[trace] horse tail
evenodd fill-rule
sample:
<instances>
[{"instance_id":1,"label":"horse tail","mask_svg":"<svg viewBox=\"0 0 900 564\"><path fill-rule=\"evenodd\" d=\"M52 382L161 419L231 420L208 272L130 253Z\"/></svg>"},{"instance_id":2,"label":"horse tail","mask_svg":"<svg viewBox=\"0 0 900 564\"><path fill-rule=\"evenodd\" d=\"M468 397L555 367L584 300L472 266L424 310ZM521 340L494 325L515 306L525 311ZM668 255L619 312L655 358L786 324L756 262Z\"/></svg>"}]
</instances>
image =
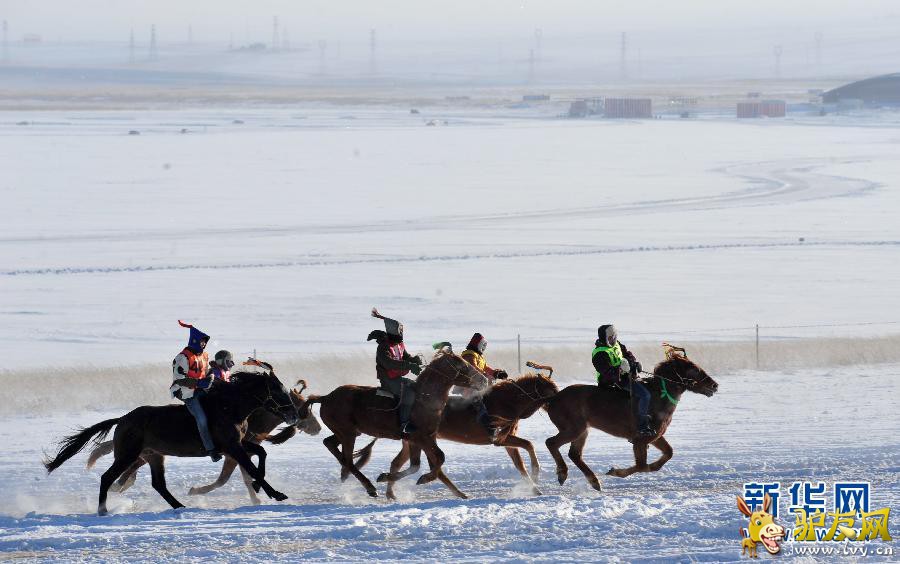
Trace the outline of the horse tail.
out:
<instances>
[{"instance_id":1,"label":"horse tail","mask_svg":"<svg viewBox=\"0 0 900 564\"><path fill-rule=\"evenodd\" d=\"M291 425L281 430L277 434L268 436L265 440L270 443L277 445L282 444L291 438L296 434L297 430L295 426Z\"/></svg>"},{"instance_id":2,"label":"horse tail","mask_svg":"<svg viewBox=\"0 0 900 564\"><path fill-rule=\"evenodd\" d=\"M111 453L114 449L114 441L110 440L98 444L97 447L92 450L87 461L86 466L87 469L91 469L100 458Z\"/></svg>"},{"instance_id":3,"label":"horse tail","mask_svg":"<svg viewBox=\"0 0 900 564\"><path fill-rule=\"evenodd\" d=\"M311 395L307 398L306 402L308 406L314 404L319 403L321 404L324 397L325 396L317 395Z\"/></svg>"},{"instance_id":4,"label":"horse tail","mask_svg":"<svg viewBox=\"0 0 900 564\"><path fill-rule=\"evenodd\" d=\"M76 433L63 439L59 443L59 450L55 457L49 459L45 457L43 464L49 473L59 467L67 460L82 450L91 439L96 435L93 442L97 443L103 441L112 428L119 422L121 418L113 418L98 423L90 427L81 429Z\"/></svg>"},{"instance_id":5,"label":"horse tail","mask_svg":"<svg viewBox=\"0 0 900 564\"><path fill-rule=\"evenodd\" d=\"M371 456L373 446L377 440L377 438L373 438L373 440L366 446L358 450L353 453L353 459L359 459L357 466L362 466L366 464L369 460Z\"/></svg>"}]
</instances>

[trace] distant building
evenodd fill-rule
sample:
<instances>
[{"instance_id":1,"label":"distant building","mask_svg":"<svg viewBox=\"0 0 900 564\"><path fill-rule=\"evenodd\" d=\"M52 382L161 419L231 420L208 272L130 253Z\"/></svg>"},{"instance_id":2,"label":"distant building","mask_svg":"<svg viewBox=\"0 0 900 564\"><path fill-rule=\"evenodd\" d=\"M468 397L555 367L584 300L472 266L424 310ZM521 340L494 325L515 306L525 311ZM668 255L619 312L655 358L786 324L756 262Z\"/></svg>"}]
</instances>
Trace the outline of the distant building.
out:
<instances>
[{"instance_id":1,"label":"distant building","mask_svg":"<svg viewBox=\"0 0 900 564\"><path fill-rule=\"evenodd\" d=\"M568 117L573 118L583 118L592 115L598 115L603 112L604 102L602 98L587 98L583 99L577 99L571 103L568 113Z\"/></svg>"},{"instance_id":2,"label":"distant building","mask_svg":"<svg viewBox=\"0 0 900 564\"><path fill-rule=\"evenodd\" d=\"M643 119L652 118L652 101L648 98L606 98L604 101L604 116L607 118Z\"/></svg>"},{"instance_id":3,"label":"distant building","mask_svg":"<svg viewBox=\"0 0 900 564\"><path fill-rule=\"evenodd\" d=\"M527 102L550 101L550 95L537 94L530 95L523 95L523 101Z\"/></svg>"},{"instance_id":4,"label":"distant building","mask_svg":"<svg viewBox=\"0 0 900 564\"><path fill-rule=\"evenodd\" d=\"M900 105L900 73L894 73L861 80L845 85L826 92L822 95L823 102L837 104L847 100L860 100L867 105Z\"/></svg>"},{"instance_id":5,"label":"distant building","mask_svg":"<svg viewBox=\"0 0 900 564\"><path fill-rule=\"evenodd\" d=\"M773 118L786 116L786 102L782 100L764 100L760 101L739 102L737 105L737 119L767 117Z\"/></svg>"}]
</instances>

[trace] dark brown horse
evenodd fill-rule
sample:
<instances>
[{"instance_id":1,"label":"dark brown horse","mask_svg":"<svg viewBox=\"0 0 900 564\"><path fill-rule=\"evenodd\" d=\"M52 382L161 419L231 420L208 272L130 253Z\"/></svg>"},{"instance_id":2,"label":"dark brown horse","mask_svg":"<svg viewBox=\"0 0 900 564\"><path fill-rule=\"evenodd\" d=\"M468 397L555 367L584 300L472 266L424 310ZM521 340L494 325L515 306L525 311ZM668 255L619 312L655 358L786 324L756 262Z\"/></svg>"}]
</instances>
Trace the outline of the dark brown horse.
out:
<instances>
[{"instance_id":1,"label":"dark brown horse","mask_svg":"<svg viewBox=\"0 0 900 564\"><path fill-rule=\"evenodd\" d=\"M532 442L515 435L520 420L530 417L558 392L558 387L549 377L539 374L527 374L516 379L498 381L482 397L488 412L499 426L498 439L493 443L486 429L478 420L478 410L470 399L450 397L444 410L436 438L469 444L503 446L521 475L529 482L535 495L541 495L535 484L539 476L540 468ZM418 471L421 463L421 448L404 440L402 449L392 462L389 472L380 475L376 481L388 482L386 496L390 499L395 499L393 488L394 482ZM373 443L371 443L358 453L361 457L357 467L362 467L368 460ZM518 448L526 450L530 457L532 475L529 476ZM410 459L410 466L404 471L399 470Z\"/></svg>"},{"instance_id":2,"label":"dark brown horse","mask_svg":"<svg viewBox=\"0 0 900 564\"><path fill-rule=\"evenodd\" d=\"M566 387L547 403L546 409L560 433L547 439L546 444L557 465L557 475L560 485L565 482L569 471L559 451L562 444L571 443L568 455L595 489L601 490L600 481L583 460L582 453L591 426L612 435L632 440L636 465L623 469L611 468L606 474L619 477L626 477L636 472L658 471L672 456L674 451L664 437L681 396L686 390L712 397L719 385L703 370L685 356L670 349L667 353L667 359L656 366L652 376L645 383L652 395L649 411L653 425L657 432L654 437L636 440L637 427L633 404L630 400L628 392L615 388L592 385L574 385ZM647 465L648 443L662 452L661 458Z\"/></svg>"},{"instance_id":3,"label":"dark brown horse","mask_svg":"<svg viewBox=\"0 0 900 564\"><path fill-rule=\"evenodd\" d=\"M56 456L43 462L49 473L82 450L93 437L101 442L114 426L114 463L101 477L98 511L102 516L107 513L106 503L107 493L112 483L147 451L157 454L149 459L153 488L174 508L184 507L167 489L164 473L164 456L201 457L206 456L194 418L183 405L141 406L121 417L103 421L63 439ZM265 450L261 445L243 440L247 430L246 418L258 408L265 408L291 426L298 421L297 412L285 387L272 372L234 374L231 383L217 383L201 401L208 417L210 430L215 446L238 462L254 479L254 489L262 488L270 498L282 501L288 497L277 491L265 481ZM259 456L259 466L254 466L248 452Z\"/></svg>"},{"instance_id":4,"label":"dark brown horse","mask_svg":"<svg viewBox=\"0 0 900 564\"><path fill-rule=\"evenodd\" d=\"M288 426L274 436L269 434L283 422L281 418L264 409L257 409L247 419L247 434L244 440L258 444L263 440L276 444L281 444L295 435L299 430L315 437L321 430L321 425L307 405L302 393L306 386L306 381L300 380L294 385L303 385L300 389L290 389L291 399L298 412L299 420L296 425ZM211 484L189 488L189 495L199 495L208 493L226 484L238 466L237 462L231 457L226 455L221 471L217 479ZM150 451L145 451L137 461L110 487L110 491L119 493L123 492L133 485L136 479L138 469L149 462L151 457L160 456ZM102 443L92 450L87 461L87 468L91 469L98 459L113 451L113 441L109 440ZM251 500L254 505L259 505L261 502L252 484L253 479L244 468L241 468L241 474Z\"/></svg>"},{"instance_id":5,"label":"dark brown horse","mask_svg":"<svg viewBox=\"0 0 900 564\"><path fill-rule=\"evenodd\" d=\"M353 457L355 440L362 433L378 438L401 439L397 410L398 400L377 395L377 387L346 385L337 388L325 396L310 396L308 404L321 403L320 416L323 422L334 434L324 439L323 443L343 467L357 478L370 496L376 497L377 493L373 484L354 464ZM440 352L423 370L416 380L416 398L410 418L416 429L409 437L409 441L423 450L429 462L430 472L420 477L418 484L424 484L439 479L459 497L466 497L450 480L441 469L445 456L436 443L436 432L452 385L483 389L488 385L486 377L465 360L450 352Z\"/></svg>"}]
</instances>

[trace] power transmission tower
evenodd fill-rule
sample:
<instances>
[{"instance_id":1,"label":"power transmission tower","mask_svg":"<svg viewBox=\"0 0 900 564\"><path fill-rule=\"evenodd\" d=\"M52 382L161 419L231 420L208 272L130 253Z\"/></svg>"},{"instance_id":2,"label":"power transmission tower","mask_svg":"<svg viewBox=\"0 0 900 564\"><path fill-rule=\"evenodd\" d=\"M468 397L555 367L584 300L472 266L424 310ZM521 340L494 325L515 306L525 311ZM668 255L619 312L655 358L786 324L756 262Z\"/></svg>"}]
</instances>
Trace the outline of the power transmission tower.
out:
<instances>
[{"instance_id":1,"label":"power transmission tower","mask_svg":"<svg viewBox=\"0 0 900 564\"><path fill-rule=\"evenodd\" d=\"M129 46L129 63L134 65L135 61L135 40L133 27L130 31Z\"/></svg>"},{"instance_id":2,"label":"power transmission tower","mask_svg":"<svg viewBox=\"0 0 900 564\"><path fill-rule=\"evenodd\" d=\"M273 20L272 39L271 46L272 50L277 50L280 44L279 31L278 16L273 16Z\"/></svg>"},{"instance_id":3,"label":"power transmission tower","mask_svg":"<svg viewBox=\"0 0 900 564\"><path fill-rule=\"evenodd\" d=\"M627 34L624 32L621 33L620 52L620 78L625 81L628 77L627 66Z\"/></svg>"},{"instance_id":4,"label":"power transmission tower","mask_svg":"<svg viewBox=\"0 0 900 564\"><path fill-rule=\"evenodd\" d=\"M323 40L318 40L319 58L319 74L326 75L326 55L327 41Z\"/></svg>"},{"instance_id":5,"label":"power transmission tower","mask_svg":"<svg viewBox=\"0 0 900 564\"><path fill-rule=\"evenodd\" d=\"M529 54L529 60L527 84L533 84L535 77L535 49L531 48Z\"/></svg>"},{"instance_id":6,"label":"power transmission tower","mask_svg":"<svg viewBox=\"0 0 900 564\"><path fill-rule=\"evenodd\" d=\"M8 34L8 24L7 20L3 20L2 25L2 63L9 63Z\"/></svg>"},{"instance_id":7,"label":"power transmission tower","mask_svg":"<svg viewBox=\"0 0 900 564\"><path fill-rule=\"evenodd\" d=\"M376 62L376 29L372 28L370 31L370 73L374 75L377 69Z\"/></svg>"},{"instance_id":8,"label":"power transmission tower","mask_svg":"<svg viewBox=\"0 0 900 564\"><path fill-rule=\"evenodd\" d=\"M155 24L151 24L151 34L149 52L149 57L152 62L158 59L157 44L156 29Z\"/></svg>"},{"instance_id":9,"label":"power transmission tower","mask_svg":"<svg viewBox=\"0 0 900 564\"><path fill-rule=\"evenodd\" d=\"M536 59L539 64L542 60L542 37L543 33L541 28L537 28L534 32Z\"/></svg>"},{"instance_id":10,"label":"power transmission tower","mask_svg":"<svg viewBox=\"0 0 900 564\"><path fill-rule=\"evenodd\" d=\"M815 60L816 72L821 74L822 56L822 51L823 35L821 31L816 31L814 35L815 47Z\"/></svg>"},{"instance_id":11,"label":"power transmission tower","mask_svg":"<svg viewBox=\"0 0 900 564\"><path fill-rule=\"evenodd\" d=\"M776 45L773 50L775 58L775 70L776 78L781 78L781 59L783 52L783 45Z\"/></svg>"}]
</instances>

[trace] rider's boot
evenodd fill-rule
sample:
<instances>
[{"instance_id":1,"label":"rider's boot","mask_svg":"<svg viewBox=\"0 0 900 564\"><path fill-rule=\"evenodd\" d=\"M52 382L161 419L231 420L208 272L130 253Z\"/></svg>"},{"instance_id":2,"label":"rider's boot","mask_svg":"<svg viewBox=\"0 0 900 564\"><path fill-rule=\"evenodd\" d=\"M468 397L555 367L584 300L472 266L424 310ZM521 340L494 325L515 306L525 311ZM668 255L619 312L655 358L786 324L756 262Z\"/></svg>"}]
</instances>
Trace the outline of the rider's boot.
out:
<instances>
[{"instance_id":1,"label":"rider's boot","mask_svg":"<svg viewBox=\"0 0 900 564\"><path fill-rule=\"evenodd\" d=\"M212 461L213 462L217 462L221 460L222 458L222 454L217 451L213 450L210 450L205 453L209 456Z\"/></svg>"},{"instance_id":2,"label":"rider's boot","mask_svg":"<svg viewBox=\"0 0 900 564\"><path fill-rule=\"evenodd\" d=\"M651 438L656 435L656 431L651 427L650 422L651 419L649 415L644 415L638 417L638 436L641 438Z\"/></svg>"}]
</instances>

